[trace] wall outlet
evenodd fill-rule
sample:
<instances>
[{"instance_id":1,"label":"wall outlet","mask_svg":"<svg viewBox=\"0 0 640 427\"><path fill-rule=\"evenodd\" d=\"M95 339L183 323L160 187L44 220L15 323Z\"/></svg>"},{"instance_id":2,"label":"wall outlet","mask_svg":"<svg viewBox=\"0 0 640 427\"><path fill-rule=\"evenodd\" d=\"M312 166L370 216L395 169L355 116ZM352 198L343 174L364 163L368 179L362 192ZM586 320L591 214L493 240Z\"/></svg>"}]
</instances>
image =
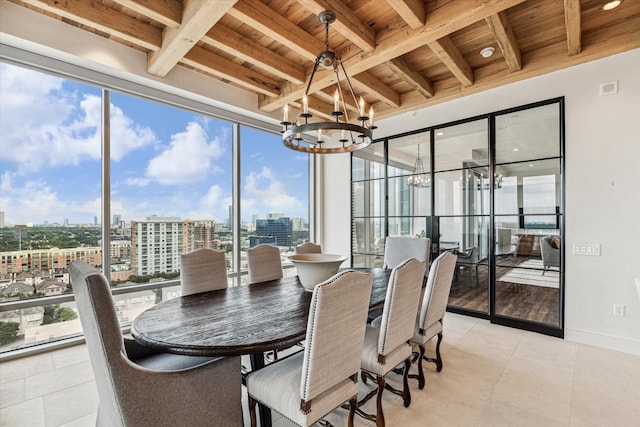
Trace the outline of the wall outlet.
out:
<instances>
[{"instance_id":1,"label":"wall outlet","mask_svg":"<svg viewBox=\"0 0 640 427\"><path fill-rule=\"evenodd\" d=\"M625 305L621 304L614 304L614 306L613 315L616 316L624 317L625 315Z\"/></svg>"}]
</instances>

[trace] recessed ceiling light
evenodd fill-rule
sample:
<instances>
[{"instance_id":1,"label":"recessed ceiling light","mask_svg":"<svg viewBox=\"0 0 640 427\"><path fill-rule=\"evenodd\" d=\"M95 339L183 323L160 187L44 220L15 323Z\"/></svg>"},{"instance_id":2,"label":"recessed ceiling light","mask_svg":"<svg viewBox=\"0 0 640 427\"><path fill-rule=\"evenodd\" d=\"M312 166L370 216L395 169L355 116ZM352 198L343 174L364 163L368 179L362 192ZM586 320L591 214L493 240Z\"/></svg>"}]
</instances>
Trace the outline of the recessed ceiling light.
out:
<instances>
[{"instance_id":1,"label":"recessed ceiling light","mask_svg":"<svg viewBox=\"0 0 640 427\"><path fill-rule=\"evenodd\" d=\"M617 7L621 4L622 1L620 0L613 0L615 1L610 1L605 4L602 8L603 10L608 11L613 9Z\"/></svg>"},{"instance_id":2,"label":"recessed ceiling light","mask_svg":"<svg viewBox=\"0 0 640 427\"><path fill-rule=\"evenodd\" d=\"M516 152L520 150L518 148L514 148L513 151Z\"/></svg>"},{"instance_id":3,"label":"recessed ceiling light","mask_svg":"<svg viewBox=\"0 0 640 427\"><path fill-rule=\"evenodd\" d=\"M436 133L436 136L443 136L444 134L444 132L440 131Z\"/></svg>"},{"instance_id":4,"label":"recessed ceiling light","mask_svg":"<svg viewBox=\"0 0 640 427\"><path fill-rule=\"evenodd\" d=\"M495 50L494 47L485 47L480 51L480 55L485 58L488 58L492 56Z\"/></svg>"}]
</instances>

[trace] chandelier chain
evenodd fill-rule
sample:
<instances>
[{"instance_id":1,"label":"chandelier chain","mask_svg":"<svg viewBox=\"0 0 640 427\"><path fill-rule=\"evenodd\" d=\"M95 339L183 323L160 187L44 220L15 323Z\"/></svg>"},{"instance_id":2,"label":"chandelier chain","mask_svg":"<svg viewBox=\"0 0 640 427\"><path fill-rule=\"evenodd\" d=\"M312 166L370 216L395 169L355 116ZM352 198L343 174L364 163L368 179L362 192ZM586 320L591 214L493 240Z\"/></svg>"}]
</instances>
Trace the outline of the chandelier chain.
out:
<instances>
[{"instance_id":1,"label":"chandelier chain","mask_svg":"<svg viewBox=\"0 0 640 427\"><path fill-rule=\"evenodd\" d=\"M329 23L328 19L325 23L325 50L328 51L329 51Z\"/></svg>"}]
</instances>

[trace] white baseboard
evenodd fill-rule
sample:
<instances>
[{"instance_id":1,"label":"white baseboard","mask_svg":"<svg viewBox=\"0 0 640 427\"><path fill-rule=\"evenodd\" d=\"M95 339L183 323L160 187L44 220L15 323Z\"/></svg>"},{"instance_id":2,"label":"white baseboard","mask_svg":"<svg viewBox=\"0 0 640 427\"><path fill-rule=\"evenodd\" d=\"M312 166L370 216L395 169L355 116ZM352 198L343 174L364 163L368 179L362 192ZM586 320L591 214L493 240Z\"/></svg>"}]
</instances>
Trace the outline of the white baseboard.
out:
<instances>
[{"instance_id":1,"label":"white baseboard","mask_svg":"<svg viewBox=\"0 0 640 427\"><path fill-rule=\"evenodd\" d=\"M595 346L636 355L640 355L640 340L635 340L633 339L600 334L587 331L572 329L565 329L564 339L570 341Z\"/></svg>"}]
</instances>

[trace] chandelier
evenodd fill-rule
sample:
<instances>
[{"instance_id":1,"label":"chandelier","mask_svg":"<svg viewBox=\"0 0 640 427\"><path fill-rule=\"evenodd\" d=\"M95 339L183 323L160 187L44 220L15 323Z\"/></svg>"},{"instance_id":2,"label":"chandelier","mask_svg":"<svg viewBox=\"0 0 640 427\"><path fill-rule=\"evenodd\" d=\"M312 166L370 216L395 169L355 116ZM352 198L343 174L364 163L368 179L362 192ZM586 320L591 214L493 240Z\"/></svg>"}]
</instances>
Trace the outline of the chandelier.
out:
<instances>
[{"instance_id":1,"label":"chandelier","mask_svg":"<svg viewBox=\"0 0 640 427\"><path fill-rule=\"evenodd\" d=\"M425 173L424 166L422 160L420 156L420 147L418 144L418 154L415 162L413 172L415 174L408 177L408 185L413 187L422 188L426 188L430 187L431 181L429 174Z\"/></svg>"},{"instance_id":2,"label":"chandelier","mask_svg":"<svg viewBox=\"0 0 640 427\"><path fill-rule=\"evenodd\" d=\"M488 175L486 179L483 173L481 173L478 181L477 188L479 190L487 190L490 188L490 184ZM498 174L494 175L494 180L493 184L495 189L500 189L502 188L503 180L503 175L501 174Z\"/></svg>"},{"instance_id":3,"label":"chandelier","mask_svg":"<svg viewBox=\"0 0 640 427\"><path fill-rule=\"evenodd\" d=\"M494 186L496 189L500 189L502 188L503 178L502 174L498 174L500 175L495 176L494 181Z\"/></svg>"},{"instance_id":4,"label":"chandelier","mask_svg":"<svg viewBox=\"0 0 640 427\"><path fill-rule=\"evenodd\" d=\"M318 17L320 22L325 25L325 51L318 54L303 97L302 111L294 122L289 120L288 105L284 106L282 126L283 126L283 144L291 149L308 153L327 154L349 152L365 148L372 142L373 132L373 106L369 110L368 116L365 112L365 104L362 96L358 102L354 91L341 59L334 52L329 50L329 24L335 21L336 17L335 13L331 11L323 11ZM331 67L336 76L337 86L334 96L333 111L329 113L334 119L329 121L309 122L313 115L309 113L308 102L308 93L319 64L327 68ZM358 108L357 123L350 123L339 75L341 69L351 95Z\"/></svg>"}]
</instances>

